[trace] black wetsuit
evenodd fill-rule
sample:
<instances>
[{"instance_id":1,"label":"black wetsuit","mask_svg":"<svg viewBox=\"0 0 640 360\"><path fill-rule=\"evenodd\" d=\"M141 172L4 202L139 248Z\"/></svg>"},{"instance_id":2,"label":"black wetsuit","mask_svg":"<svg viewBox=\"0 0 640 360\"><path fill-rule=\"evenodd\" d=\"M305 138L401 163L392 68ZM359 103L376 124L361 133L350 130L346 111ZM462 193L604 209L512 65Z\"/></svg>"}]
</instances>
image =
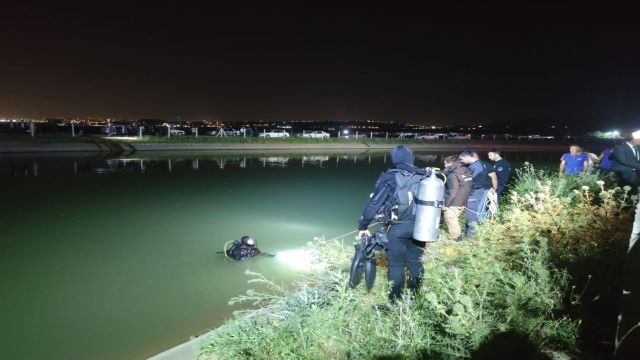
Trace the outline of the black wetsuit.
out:
<instances>
[{"instance_id":1,"label":"black wetsuit","mask_svg":"<svg viewBox=\"0 0 640 360\"><path fill-rule=\"evenodd\" d=\"M231 258L235 260L244 260L260 255L261 251L255 246L243 245L241 241L234 241L233 246L226 251L226 255Z\"/></svg>"},{"instance_id":2,"label":"black wetsuit","mask_svg":"<svg viewBox=\"0 0 640 360\"><path fill-rule=\"evenodd\" d=\"M424 243L417 241L413 238L413 230L415 221L413 217L400 222L391 222L387 232L388 246L387 250L388 264L388 278L392 283L389 295L391 302L401 297L402 291L405 286L405 265L410 275L406 285L411 291L416 292L420 286L424 271L423 265L420 259L424 252ZM384 172L378 179L374 193L368 202L359 221L359 230L366 230L368 226L389 195L395 192L397 186L395 176L390 172ZM414 166L411 153L391 153L395 168L413 173L420 173L425 171Z\"/></svg>"}]
</instances>

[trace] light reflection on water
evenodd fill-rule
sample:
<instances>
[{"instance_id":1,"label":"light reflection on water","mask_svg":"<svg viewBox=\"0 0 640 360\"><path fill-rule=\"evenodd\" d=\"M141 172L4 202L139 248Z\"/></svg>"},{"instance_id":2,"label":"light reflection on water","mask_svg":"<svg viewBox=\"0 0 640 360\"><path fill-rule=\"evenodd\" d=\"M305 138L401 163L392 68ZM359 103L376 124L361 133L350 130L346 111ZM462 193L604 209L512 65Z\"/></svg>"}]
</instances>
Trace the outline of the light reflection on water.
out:
<instances>
[{"instance_id":1,"label":"light reflection on water","mask_svg":"<svg viewBox=\"0 0 640 360\"><path fill-rule=\"evenodd\" d=\"M261 156L249 155L192 155L184 157L157 157L150 155L107 158L97 158L93 156L82 158L61 159L54 157L35 159L28 155L6 155L1 163L4 170L2 175L21 176L39 176L43 174L43 166L52 170L56 174L66 169L76 175L90 171L101 175L117 172L138 172L143 173L150 169L156 171L164 169L170 173L176 170L183 170L188 167L194 171L199 171L201 167L210 168L214 167L221 170L229 167L245 169L258 168L315 167L323 168L329 166L337 167L344 166L349 163L358 164L372 164L372 159L379 164L391 165L386 152L373 153L361 153L332 155L324 154L312 154L308 155L290 154L274 154ZM556 152L529 153L525 152L506 153L506 157L513 165L518 166L526 161L532 162L542 168L555 168L559 163L560 154ZM415 156L417 165L442 167L443 159L451 153L426 153L416 152Z\"/></svg>"},{"instance_id":2,"label":"light reflection on water","mask_svg":"<svg viewBox=\"0 0 640 360\"><path fill-rule=\"evenodd\" d=\"M291 282L296 271L273 258L264 257L244 262L230 262L218 253L227 241L252 233L264 251L272 253L300 248L316 236L332 237L355 229L357 219L378 175L391 164L387 152L333 154L310 153L226 154L206 153L190 154L138 155L104 158L91 155L9 155L0 157L0 186L3 196L0 206L3 235L0 241L0 308L9 310L3 316L1 358L54 358L131 359L149 356L215 326L231 316L233 308L226 305L229 298L248 290L244 270L260 272L279 282ZM505 156L516 166L524 160L557 168L558 153L514 153ZM416 157L418 166L440 166L446 153L419 153Z\"/></svg>"}]
</instances>

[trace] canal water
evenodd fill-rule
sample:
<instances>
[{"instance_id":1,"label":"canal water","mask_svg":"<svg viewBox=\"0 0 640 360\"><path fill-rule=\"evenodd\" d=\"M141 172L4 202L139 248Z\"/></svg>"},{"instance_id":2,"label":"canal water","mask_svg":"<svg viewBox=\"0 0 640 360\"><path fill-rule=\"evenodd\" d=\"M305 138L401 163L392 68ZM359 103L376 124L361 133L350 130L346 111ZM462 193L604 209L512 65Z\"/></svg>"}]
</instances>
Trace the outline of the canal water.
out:
<instances>
[{"instance_id":1,"label":"canal water","mask_svg":"<svg viewBox=\"0 0 640 360\"><path fill-rule=\"evenodd\" d=\"M292 283L298 270L278 258L262 257L234 263L218 253L226 242L248 234L254 235L263 251L275 253L301 248L316 236L331 237L354 230L360 213L378 175L391 165L387 153L345 153L341 154L291 153L247 154L200 153L196 154L137 155L106 158L89 154L59 156L1 155L0 162L0 307L2 315L0 359L141 359L155 354L217 326L240 308L227 305L228 299L248 290L246 270L258 272L283 284ZM505 155L516 166L529 160L539 166L557 166L558 153L514 153ZM441 166L444 153L416 153L418 166Z\"/></svg>"}]
</instances>

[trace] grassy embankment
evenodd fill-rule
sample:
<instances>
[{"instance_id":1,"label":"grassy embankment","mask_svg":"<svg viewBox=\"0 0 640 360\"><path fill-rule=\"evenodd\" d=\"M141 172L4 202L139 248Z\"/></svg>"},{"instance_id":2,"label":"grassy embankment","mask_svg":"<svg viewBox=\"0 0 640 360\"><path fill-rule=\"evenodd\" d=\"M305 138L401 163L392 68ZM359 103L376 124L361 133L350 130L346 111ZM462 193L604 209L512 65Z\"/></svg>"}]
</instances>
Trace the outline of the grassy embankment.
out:
<instances>
[{"instance_id":1,"label":"grassy embankment","mask_svg":"<svg viewBox=\"0 0 640 360\"><path fill-rule=\"evenodd\" d=\"M478 230L476 238L464 243L452 243L442 238L437 243L429 245L425 262L425 279L419 295L413 298L409 296L386 311L375 310L372 305L386 303L387 286L385 268L378 268L378 281L370 294L363 287L347 291L348 268L353 251L351 239L326 240L316 239L311 247L317 252L318 261L327 264L323 270L310 273L292 288L283 288L256 274L249 274L256 289L230 300L231 304L247 301L262 309L241 314L216 330L201 348L200 358L216 358L300 359L443 358L511 356L515 359L585 353L612 353L621 270L631 225L632 199L624 189L609 187L594 175L583 177L560 177L527 167L518 171L517 178L498 218L486 221Z\"/></svg>"}]
</instances>

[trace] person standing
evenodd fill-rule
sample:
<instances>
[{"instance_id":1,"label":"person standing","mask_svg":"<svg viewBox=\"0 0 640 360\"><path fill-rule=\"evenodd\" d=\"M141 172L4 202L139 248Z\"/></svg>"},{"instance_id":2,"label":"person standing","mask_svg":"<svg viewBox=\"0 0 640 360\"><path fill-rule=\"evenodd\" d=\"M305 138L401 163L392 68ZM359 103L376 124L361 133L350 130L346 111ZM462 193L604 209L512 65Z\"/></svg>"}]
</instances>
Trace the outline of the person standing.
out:
<instances>
[{"instance_id":1,"label":"person standing","mask_svg":"<svg viewBox=\"0 0 640 360\"><path fill-rule=\"evenodd\" d=\"M488 158L494 162L494 170L496 174L498 181L498 186L496 192L499 197L503 191L509 178L510 174L511 167L509 162L501 156L500 150L494 149L488 153Z\"/></svg>"},{"instance_id":2,"label":"person standing","mask_svg":"<svg viewBox=\"0 0 640 360\"><path fill-rule=\"evenodd\" d=\"M459 221L459 217L467 203L471 189L472 179L471 171L467 167L462 164L457 156L449 156L444 159L445 170L443 172L447 179L445 186L445 200L442 208L443 214L449 233L449 240L459 241L462 233Z\"/></svg>"},{"instance_id":3,"label":"person standing","mask_svg":"<svg viewBox=\"0 0 640 360\"><path fill-rule=\"evenodd\" d=\"M391 149L391 156L394 166L381 174L376 183L375 189L368 202L358 223L358 238L371 235L367 227L382 208L384 215L384 221L388 228L387 234L388 244L387 254L388 262L388 278L392 283L389 295L391 303L402 297L402 292L405 286L405 267L410 275L406 285L413 293L417 293L423 277L424 269L421 259L424 252L425 243L413 239L413 230L415 222L415 207L414 194L406 190L413 184L417 190L417 184L427 175L426 171L414 166L414 157L410 148L400 145Z\"/></svg>"},{"instance_id":4,"label":"person standing","mask_svg":"<svg viewBox=\"0 0 640 360\"><path fill-rule=\"evenodd\" d=\"M583 152L580 146L576 145L571 145L569 149L569 153L565 153L561 158L560 167L560 176L565 175L583 175L587 172L589 164L589 159L588 155Z\"/></svg>"},{"instance_id":5,"label":"person standing","mask_svg":"<svg viewBox=\"0 0 640 360\"><path fill-rule=\"evenodd\" d=\"M492 166L479 159L478 152L467 150L460 153L459 158L462 163L468 165L472 175L472 180L471 191L466 206L465 213L467 218L466 225L466 238L475 234L475 227L477 223L483 221L487 214L487 198L490 191L496 191L498 187L498 180L495 172Z\"/></svg>"},{"instance_id":6,"label":"person standing","mask_svg":"<svg viewBox=\"0 0 640 360\"><path fill-rule=\"evenodd\" d=\"M592 174L596 167L599 158L597 154L592 153L588 150L582 149L582 152L587 155L588 163L586 174Z\"/></svg>"},{"instance_id":7,"label":"person standing","mask_svg":"<svg viewBox=\"0 0 640 360\"><path fill-rule=\"evenodd\" d=\"M611 172L613 163L612 156L613 151L614 147L608 147L602 151L598 159L599 163L599 168L601 172L606 174L610 172Z\"/></svg>"},{"instance_id":8,"label":"person standing","mask_svg":"<svg viewBox=\"0 0 640 360\"><path fill-rule=\"evenodd\" d=\"M629 185L633 187L635 192L636 187L640 186L640 176L638 173L640 170L640 130L633 132L626 142L623 143L616 146L613 152L612 157L613 162L612 166L612 170L616 175L621 185Z\"/></svg>"}]
</instances>

